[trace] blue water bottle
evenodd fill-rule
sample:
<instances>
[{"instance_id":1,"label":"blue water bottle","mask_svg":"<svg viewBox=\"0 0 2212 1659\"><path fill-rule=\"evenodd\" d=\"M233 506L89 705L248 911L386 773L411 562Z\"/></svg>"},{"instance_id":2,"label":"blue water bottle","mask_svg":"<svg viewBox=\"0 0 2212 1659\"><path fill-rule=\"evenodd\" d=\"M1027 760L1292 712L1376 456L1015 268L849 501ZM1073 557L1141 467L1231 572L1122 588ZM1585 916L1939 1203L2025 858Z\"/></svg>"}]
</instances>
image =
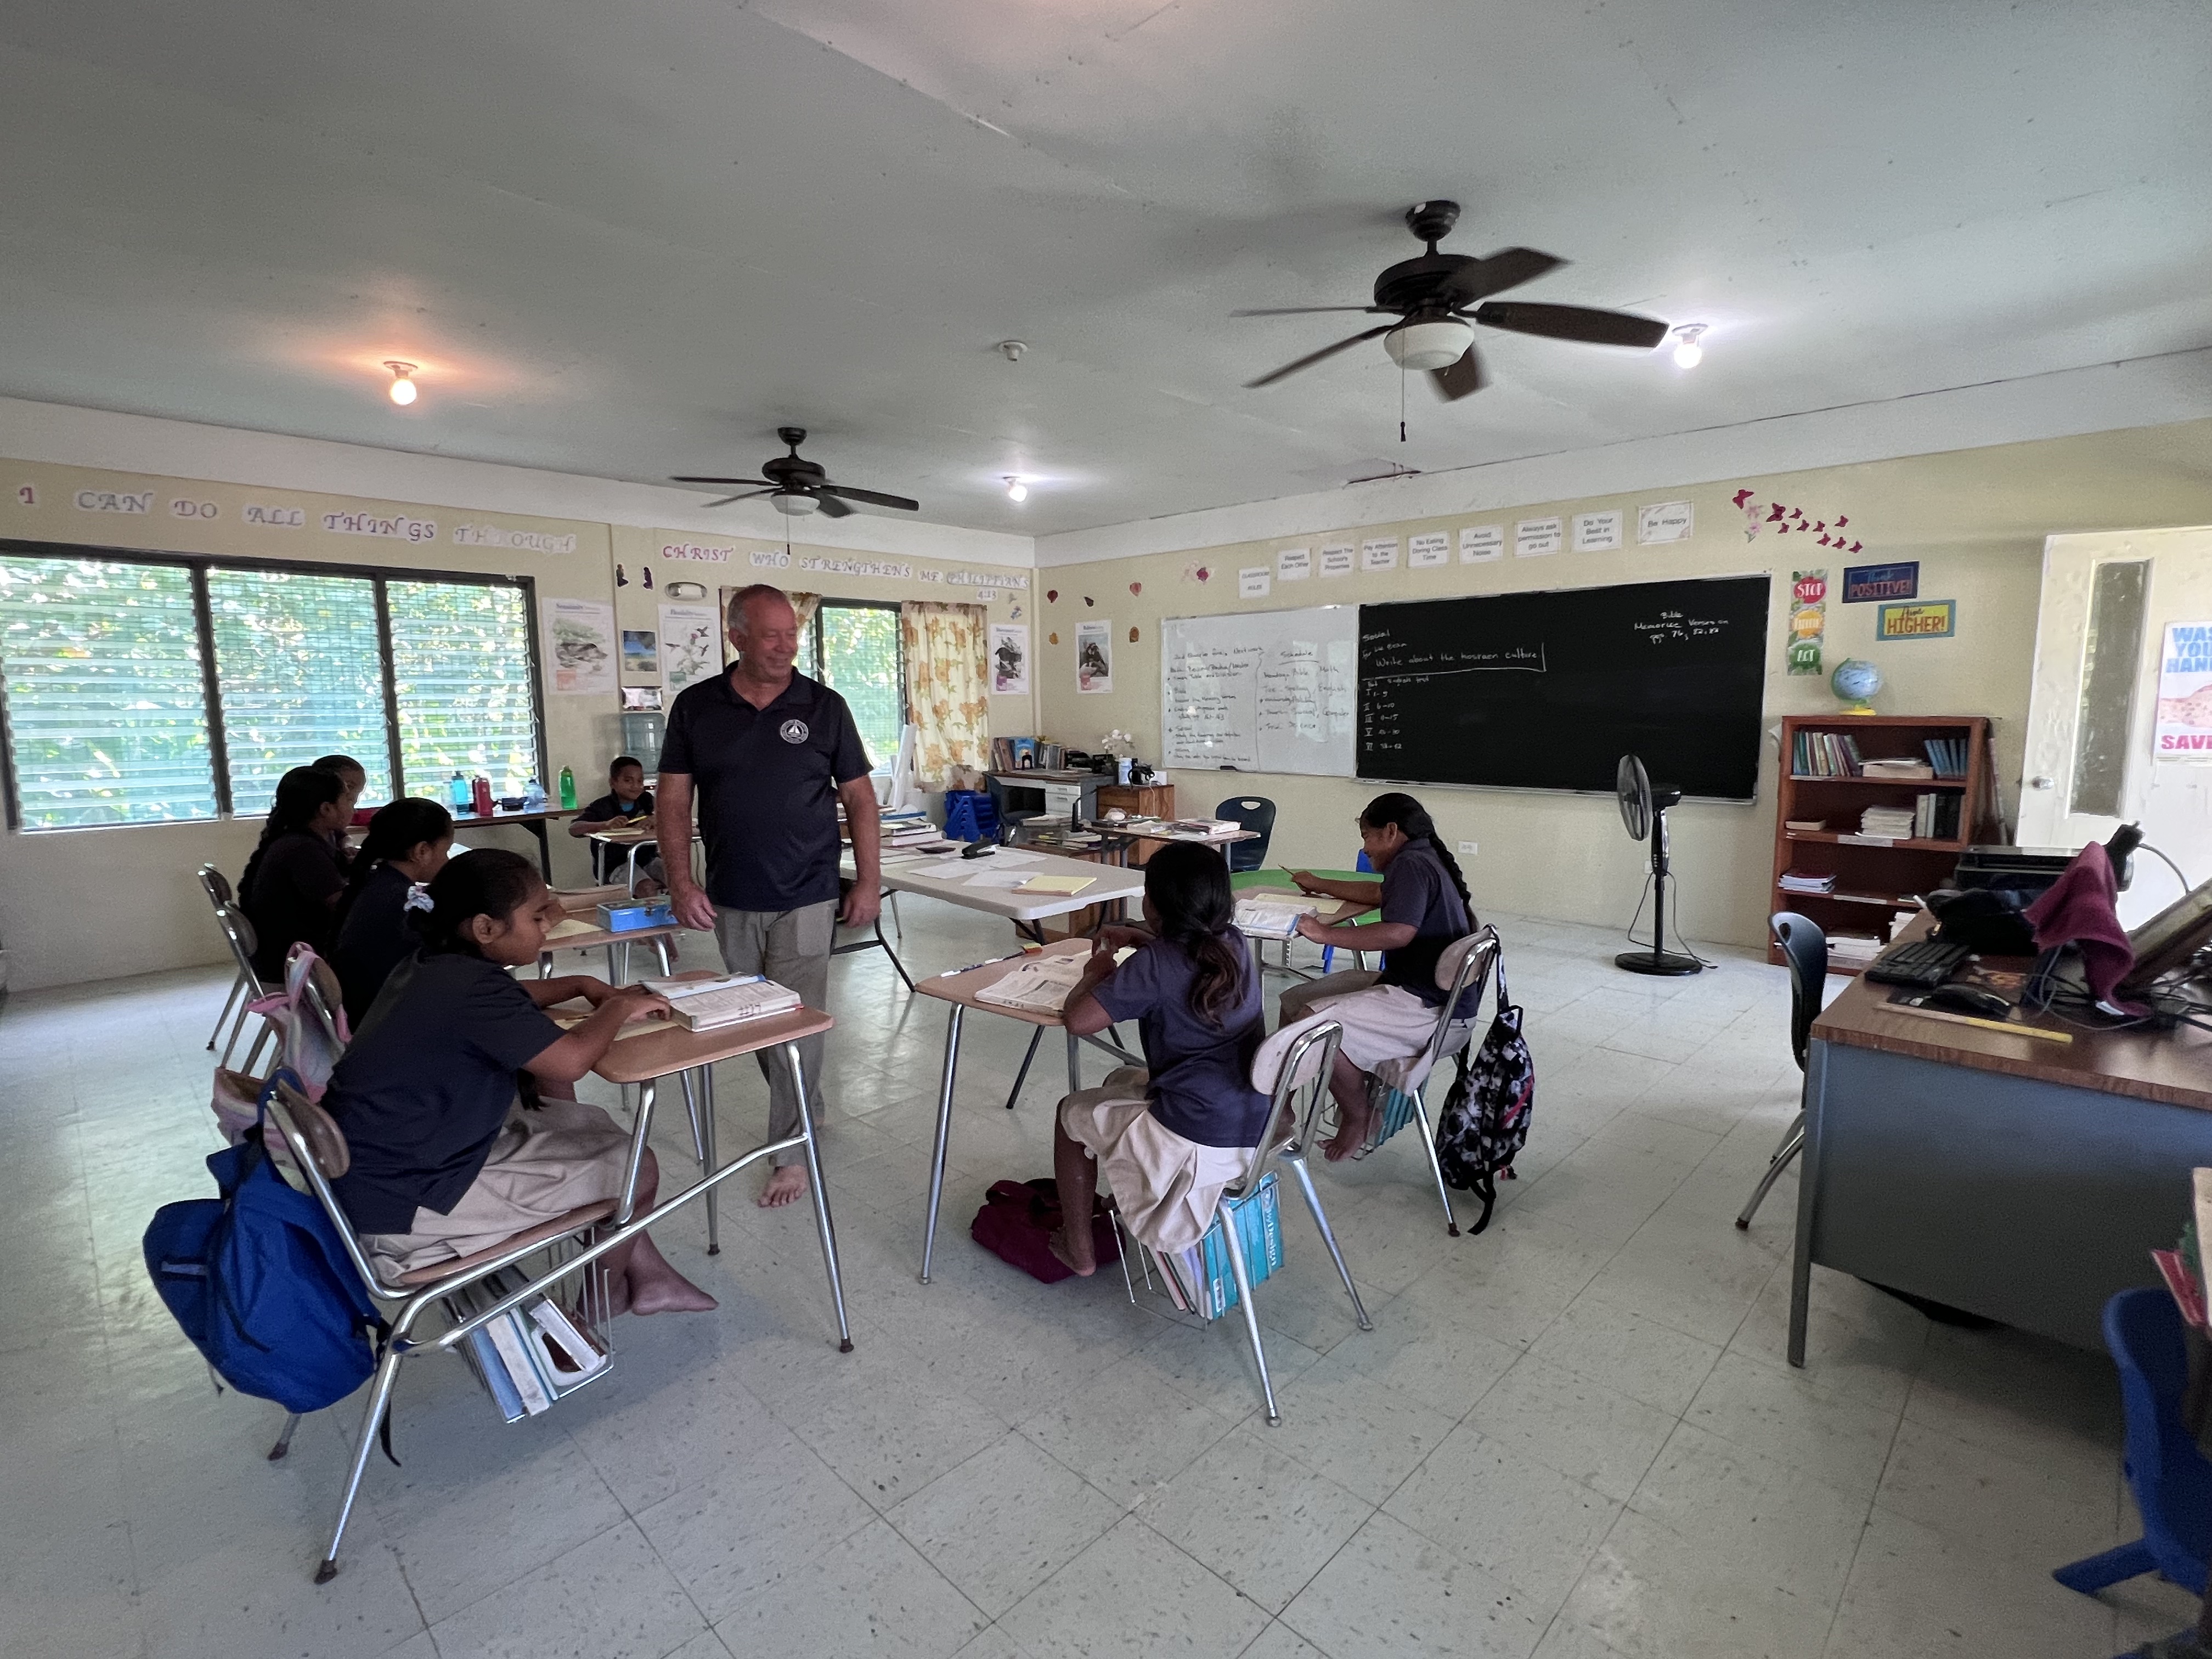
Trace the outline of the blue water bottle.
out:
<instances>
[{"instance_id":1,"label":"blue water bottle","mask_svg":"<svg viewBox=\"0 0 2212 1659\"><path fill-rule=\"evenodd\" d=\"M465 812L471 809L472 802L471 788L469 781L461 771L457 769L453 775L448 787L451 803L456 810Z\"/></svg>"}]
</instances>

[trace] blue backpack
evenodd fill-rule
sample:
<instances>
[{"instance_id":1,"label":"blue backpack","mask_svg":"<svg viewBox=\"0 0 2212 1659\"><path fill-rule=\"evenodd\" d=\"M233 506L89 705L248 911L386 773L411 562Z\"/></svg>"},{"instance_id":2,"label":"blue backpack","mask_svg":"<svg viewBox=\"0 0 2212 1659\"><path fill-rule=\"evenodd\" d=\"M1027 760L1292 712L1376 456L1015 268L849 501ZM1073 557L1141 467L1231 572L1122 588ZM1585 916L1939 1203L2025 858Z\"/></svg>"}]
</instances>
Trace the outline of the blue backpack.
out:
<instances>
[{"instance_id":1,"label":"blue backpack","mask_svg":"<svg viewBox=\"0 0 2212 1659\"><path fill-rule=\"evenodd\" d=\"M374 1371L384 1326L326 1213L313 1195L295 1191L276 1173L263 1146L268 1091L291 1075L279 1071L262 1094L262 1114L242 1141L206 1159L222 1196L172 1203L159 1209L143 1239L145 1264L158 1292L185 1334L219 1375L240 1393L274 1401L295 1413L318 1411L352 1394Z\"/></svg>"}]
</instances>

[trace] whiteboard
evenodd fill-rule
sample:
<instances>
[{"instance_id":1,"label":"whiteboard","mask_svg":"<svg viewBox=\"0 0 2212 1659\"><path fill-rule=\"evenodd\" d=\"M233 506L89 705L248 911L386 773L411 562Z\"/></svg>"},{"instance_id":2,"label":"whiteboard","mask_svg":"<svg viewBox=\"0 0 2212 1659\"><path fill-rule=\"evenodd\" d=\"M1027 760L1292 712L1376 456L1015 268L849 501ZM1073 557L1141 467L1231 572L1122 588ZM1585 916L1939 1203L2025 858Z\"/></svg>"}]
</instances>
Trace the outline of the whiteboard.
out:
<instances>
[{"instance_id":1,"label":"whiteboard","mask_svg":"<svg viewBox=\"0 0 2212 1659\"><path fill-rule=\"evenodd\" d=\"M1255 771L1346 776L1353 774L1358 608L1345 605L1165 620L1162 644L1162 750L1169 767L1212 769L1226 765Z\"/></svg>"}]
</instances>

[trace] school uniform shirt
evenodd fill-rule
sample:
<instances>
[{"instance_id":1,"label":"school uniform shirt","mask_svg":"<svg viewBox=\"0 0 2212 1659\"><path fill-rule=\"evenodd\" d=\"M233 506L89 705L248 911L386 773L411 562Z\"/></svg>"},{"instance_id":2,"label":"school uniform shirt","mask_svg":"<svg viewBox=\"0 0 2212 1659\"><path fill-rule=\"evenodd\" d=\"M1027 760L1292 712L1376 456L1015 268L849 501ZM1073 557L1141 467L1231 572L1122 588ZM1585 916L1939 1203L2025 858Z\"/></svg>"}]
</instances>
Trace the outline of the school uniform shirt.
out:
<instances>
[{"instance_id":1,"label":"school uniform shirt","mask_svg":"<svg viewBox=\"0 0 2212 1659\"><path fill-rule=\"evenodd\" d=\"M849 710L841 695L797 672L788 687L764 708L757 709L735 692L729 673L696 684L679 694L670 711L659 759L661 771L692 776L700 834L707 855L706 891L719 907L777 914L839 898L836 789L872 769Z\"/></svg>"},{"instance_id":2,"label":"school uniform shirt","mask_svg":"<svg viewBox=\"0 0 2212 1659\"><path fill-rule=\"evenodd\" d=\"M333 902L347 884L344 872L326 838L305 830L278 836L264 851L250 891L241 894L242 905L257 933L257 947L252 958L255 971L264 981L274 982L283 977L285 959L293 944L304 940L320 954L328 949L334 921Z\"/></svg>"},{"instance_id":3,"label":"school uniform shirt","mask_svg":"<svg viewBox=\"0 0 2212 1659\"><path fill-rule=\"evenodd\" d=\"M575 822L588 823L608 822L655 812L653 792L648 787L626 805L612 792L598 798L577 813ZM627 861L629 851L627 847L617 848L596 842L590 844L594 877L602 881L607 879L609 871Z\"/></svg>"},{"instance_id":4,"label":"school uniform shirt","mask_svg":"<svg viewBox=\"0 0 2212 1659\"><path fill-rule=\"evenodd\" d=\"M1382 922L1409 924L1416 927L1416 938L1407 945L1384 953L1379 983L1402 987L1432 1008L1441 1007L1448 993L1435 985L1436 969L1444 947L1474 930L1468 911L1435 851L1425 842L1409 842L1392 859L1382 877L1380 913ZM1473 1018L1478 997L1472 987L1462 998L1455 1018Z\"/></svg>"},{"instance_id":5,"label":"school uniform shirt","mask_svg":"<svg viewBox=\"0 0 2212 1659\"><path fill-rule=\"evenodd\" d=\"M1150 1081L1151 1112L1162 1124L1188 1140L1208 1146L1243 1148L1255 1146L1265 1131L1268 1098L1250 1086L1251 1062L1264 1033L1258 976L1244 968L1241 993L1217 1027L1193 1012L1188 999L1194 966L1182 951L1170 940L1158 939L1140 947L1095 988L1093 994L1114 1020L1137 1020ZM1243 963L1249 950L1240 933L1222 935Z\"/></svg>"},{"instance_id":6,"label":"school uniform shirt","mask_svg":"<svg viewBox=\"0 0 2212 1659\"><path fill-rule=\"evenodd\" d=\"M397 969L375 1018L358 1032L334 1071L323 1103L346 1137L352 1163L333 1188L357 1231L409 1233L418 1206L447 1214L475 1181L518 1093L518 1073L563 1035L507 971L477 956L443 952L415 958Z\"/></svg>"},{"instance_id":7,"label":"school uniform shirt","mask_svg":"<svg viewBox=\"0 0 2212 1659\"><path fill-rule=\"evenodd\" d=\"M329 958L341 984L344 1009L351 1029L358 1031L392 970L416 952L422 938L410 925L405 903L413 884L404 872L384 862L368 877L341 924Z\"/></svg>"}]
</instances>

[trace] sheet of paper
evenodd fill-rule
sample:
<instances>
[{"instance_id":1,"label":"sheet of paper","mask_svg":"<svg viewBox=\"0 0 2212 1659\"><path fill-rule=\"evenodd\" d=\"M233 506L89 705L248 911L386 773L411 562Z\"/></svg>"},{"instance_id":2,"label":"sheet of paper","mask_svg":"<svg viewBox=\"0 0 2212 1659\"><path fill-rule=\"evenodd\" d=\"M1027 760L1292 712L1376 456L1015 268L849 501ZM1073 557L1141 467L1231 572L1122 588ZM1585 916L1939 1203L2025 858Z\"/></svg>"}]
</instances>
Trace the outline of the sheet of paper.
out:
<instances>
[{"instance_id":1,"label":"sheet of paper","mask_svg":"<svg viewBox=\"0 0 2212 1659\"><path fill-rule=\"evenodd\" d=\"M1065 895L1071 896L1080 893L1094 884L1097 879L1094 877L1045 874L1031 876L1022 884L1022 890L1030 893Z\"/></svg>"},{"instance_id":2,"label":"sheet of paper","mask_svg":"<svg viewBox=\"0 0 2212 1659\"><path fill-rule=\"evenodd\" d=\"M972 870L963 878L962 884L972 890L1011 890L1019 887L1029 879L1028 872L1018 870L986 869Z\"/></svg>"}]
</instances>

